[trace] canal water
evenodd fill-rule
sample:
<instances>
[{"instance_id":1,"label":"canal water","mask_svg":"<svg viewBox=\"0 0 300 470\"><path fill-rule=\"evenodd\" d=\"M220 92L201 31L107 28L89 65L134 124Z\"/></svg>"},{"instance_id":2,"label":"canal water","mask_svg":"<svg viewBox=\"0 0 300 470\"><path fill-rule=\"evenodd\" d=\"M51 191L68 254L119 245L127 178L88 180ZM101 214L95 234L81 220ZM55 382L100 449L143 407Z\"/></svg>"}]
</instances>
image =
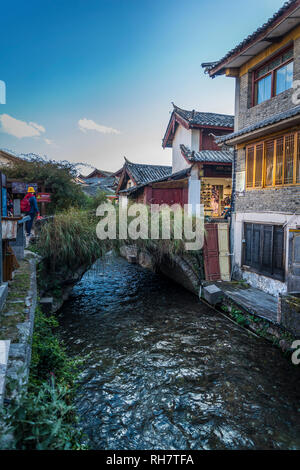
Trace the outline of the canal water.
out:
<instances>
[{"instance_id":1,"label":"canal water","mask_svg":"<svg viewBox=\"0 0 300 470\"><path fill-rule=\"evenodd\" d=\"M64 306L60 316L60 332L71 355L85 358L84 367L81 373L76 402L82 426L89 439L90 449L162 449L300 449L300 371L287 360L278 349L263 340L255 338L210 308L199 303L197 298L169 280L120 259L112 259L105 262L98 262L75 287L71 298Z\"/></svg>"}]
</instances>

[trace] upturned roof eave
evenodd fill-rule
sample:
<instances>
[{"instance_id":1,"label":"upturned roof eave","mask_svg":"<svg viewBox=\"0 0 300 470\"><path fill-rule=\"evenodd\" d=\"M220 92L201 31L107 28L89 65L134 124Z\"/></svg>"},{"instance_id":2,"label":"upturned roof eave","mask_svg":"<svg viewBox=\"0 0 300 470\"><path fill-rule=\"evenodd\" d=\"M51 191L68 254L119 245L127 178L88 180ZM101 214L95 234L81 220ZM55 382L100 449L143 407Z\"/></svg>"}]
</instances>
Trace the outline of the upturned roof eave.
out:
<instances>
[{"instance_id":1,"label":"upturned roof eave","mask_svg":"<svg viewBox=\"0 0 300 470\"><path fill-rule=\"evenodd\" d=\"M202 67L206 69L211 78L214 78L215 76L224 74L227 68L230 68L232 61L240 56L244 55L247 51L255 45L261 42L265 42L266 43L262 50L266 49L273 40L267 37L267 36L271 34L280 24L287 20L292 13L299 8L300 4L300 0L296 0L289 5L281 7L281 8L277 13L282 9L285 8L282 14L277 17L270 25L266 24L265 29L263 24L262 28L258 28L263 30L259 32L257 30L249 36L249 43L246 38L232 50L232 53L229 52L224 58L216 62L216 65L210 68L211 69L207 68L207 64L203 63ZM294 25L289 29L291 30L297 25ZM245 60L245 62L250 59L248 56ZM246 42L243 47L243 42ZM253 39L250 37L253 36ZM252 55L255 56L256 54Z\"/></svg>"}]
</instances>

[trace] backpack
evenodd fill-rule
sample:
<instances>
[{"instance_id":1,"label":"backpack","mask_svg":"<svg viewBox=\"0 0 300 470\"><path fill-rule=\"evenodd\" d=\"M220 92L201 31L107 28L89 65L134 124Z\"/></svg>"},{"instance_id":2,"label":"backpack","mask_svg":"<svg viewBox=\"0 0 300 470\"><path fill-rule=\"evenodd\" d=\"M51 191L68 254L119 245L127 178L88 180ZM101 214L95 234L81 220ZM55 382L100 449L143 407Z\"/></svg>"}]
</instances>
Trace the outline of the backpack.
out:
<instances>
[{"instance_id":1,"label":"backpack","mask_svg":"<svg viewBox=\"0 0 300 470\"><path fill-rule=\"evenodd\" d=\"M30 211L30 200L29 202L30 195L28 198L28 193L21 201L20 206L21 212L25 213Z\"/></svg>"}]
</instances>

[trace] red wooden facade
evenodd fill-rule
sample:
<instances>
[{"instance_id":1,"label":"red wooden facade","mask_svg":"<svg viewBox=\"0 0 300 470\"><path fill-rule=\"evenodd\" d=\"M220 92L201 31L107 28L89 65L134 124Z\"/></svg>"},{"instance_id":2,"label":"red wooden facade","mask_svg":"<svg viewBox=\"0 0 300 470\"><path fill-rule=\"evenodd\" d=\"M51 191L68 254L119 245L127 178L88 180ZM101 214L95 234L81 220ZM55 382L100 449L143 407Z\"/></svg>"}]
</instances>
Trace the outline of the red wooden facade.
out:
<instances>
[{"instance_id":1,"label":"red wooden facade","mask_svg":"<svg viewBox=\"0 0 300 470\"><path fill-rule=\"evenodd\" d=\"M220 136L224 135L228 133L228 129L227 131L222 131L216 130L213 128L211 129L202 129L200 133L199 148L199 150L220 150L220 146L215 142L214 135L216 136Z\"/></svg>"},{"instance_id":2,"label":"red wooden facade","mask_svg":"<svg viewBox=\"0 0 300 470\"><path fill-rule=\"evenodd\" d=\"M166 204L170 205L175 204L179 204L182 206L188 203L188 187L183 187L167 188L169 187L161 188L157 188L149 186L146 186L143 191L138 198L138 201L147 204Z\"/></svg>"}]
</instances>

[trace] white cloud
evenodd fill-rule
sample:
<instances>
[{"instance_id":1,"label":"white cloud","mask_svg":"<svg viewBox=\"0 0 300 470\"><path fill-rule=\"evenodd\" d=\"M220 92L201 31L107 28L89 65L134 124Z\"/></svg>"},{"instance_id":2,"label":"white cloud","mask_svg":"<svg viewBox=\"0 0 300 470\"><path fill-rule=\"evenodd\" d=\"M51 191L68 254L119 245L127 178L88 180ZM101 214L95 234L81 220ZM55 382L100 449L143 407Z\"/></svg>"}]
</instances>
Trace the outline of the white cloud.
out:
<instances>
[{"instance_id":1,"label":"white cloud","mask_svg":"<svg viewBox=\"0 0 300 470\"><path fill-rule=\"evenodd\" d=\"M53 144L54 143L51 139L45 138L44 137L44 141L49 145Z\"/></svg>"},{"instance_id":2,"label":"white cloud","mask_svg":"<svg viewBox=\"0 0 300 470\"><path fill-rule=\"evenodd\" d=\"M29 125L37 129L40 133L44 133L46 131L44 127L43 126L33 122L29 122Z\"/></svg>"},{"instance_id":3,"label":"white cloud","mask_svg":"<svg viewBox=\"0 0 300 470\"><path fill-rule=\"evenodd\" d=\"M120 131L116 130L116 129L105 126L98 124L92 120L85 118L78 120L78 125L80 130L84 132L91 130L97 131L97 132L105 134L120 134Z\"/></svg>"},{"instance_id":4,"label":"white cloud","mask_svg":"<svg viewBox=\"0 0 300 470\"><path fill-rule=\"evenodd\" d=\"M7 114L2 114L0 117L0 121L4 132L14 136L18 138L31 137L36 137L40 135L45 132L45 128L42 126L33 122L28 123L24 121L18 120Z\"/></svg>"}]
</instances>

